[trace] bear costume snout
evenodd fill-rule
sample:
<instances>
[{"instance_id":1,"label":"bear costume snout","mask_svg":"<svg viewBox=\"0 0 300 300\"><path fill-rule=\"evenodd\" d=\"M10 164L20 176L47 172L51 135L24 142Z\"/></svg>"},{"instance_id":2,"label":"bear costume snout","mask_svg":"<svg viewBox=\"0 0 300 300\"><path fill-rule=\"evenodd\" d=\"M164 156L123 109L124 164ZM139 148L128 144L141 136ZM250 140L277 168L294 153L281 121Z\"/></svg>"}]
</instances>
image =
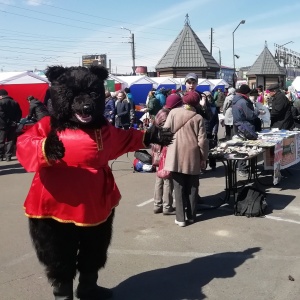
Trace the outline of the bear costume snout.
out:
<instances>
[{"instance_id":1,"label":"bear costume snout","mask_svg":"<svg viewBox=\"0 0 300 300\"><path fill-rule=\"evenodd\" d=\"M96 97L92 98L88 95L81 95L79 96L74 98L72 106L72 110L75 117L80 123L86 124L92 122L92 120L96 118L97 112L96 103L97 99ZM100 99L97 100L100 101Z\"/></svg>"}]
</instances>

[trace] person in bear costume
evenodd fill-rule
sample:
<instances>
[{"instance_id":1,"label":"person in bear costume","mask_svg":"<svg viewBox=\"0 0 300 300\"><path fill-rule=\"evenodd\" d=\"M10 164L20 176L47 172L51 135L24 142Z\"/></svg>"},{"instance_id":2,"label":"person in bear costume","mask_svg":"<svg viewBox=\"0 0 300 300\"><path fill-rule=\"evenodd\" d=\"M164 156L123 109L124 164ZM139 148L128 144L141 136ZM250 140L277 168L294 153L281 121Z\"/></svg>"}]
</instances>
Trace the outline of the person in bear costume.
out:
<instances>
[{"instance_id":1,"label":"person in bear costume","mask_svg":"<svg viewBox=\"0 0 300 300\"><path fill-rule=\"evenodd\" d=\"M105 100L104 80L109 76L107 70L101 66L83 67L72 67L52 66L47 68L46 74L51 84L50 90L52 105L52 114L42 119L29 130L18 138L17 149L17 156L20 162L28 172L36 172L24 205L25 213L29 218L29 231L38 259L45 267L46 275L53 288L53 293L56 300L73 300L73 281L78 271L79 283L75 293L80 300L107 299L112 297L112 290L97 285L98 271L105 266L108 248L111 240L114 211L121 197L108 162L128 152L147 147L152 143L167 145L172 142L173 136L169 129L162 129L154 126L145 132L132 129L126 131L114 127L104 118Z\"/></svg>"}]
</instances>

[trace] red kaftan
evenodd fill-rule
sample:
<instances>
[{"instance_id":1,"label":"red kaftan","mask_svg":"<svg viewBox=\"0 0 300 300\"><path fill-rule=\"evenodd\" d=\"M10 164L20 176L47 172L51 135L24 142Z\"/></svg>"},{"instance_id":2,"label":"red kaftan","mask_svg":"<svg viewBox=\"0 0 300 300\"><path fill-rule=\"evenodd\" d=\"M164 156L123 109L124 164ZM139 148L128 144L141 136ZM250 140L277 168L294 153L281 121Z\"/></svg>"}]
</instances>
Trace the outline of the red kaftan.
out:
<instances>
[{"instance_id":1,"label":"red kaftan","mask_svg":"<svg viewBox=\"0 0 300 300\"><path fill-rule=\"evenodd\" d=\"M28 172L36 172L27 197L24 204L26 216L33 218L52 218L60 222L73 223L79 226L93 226L103 222L108 218L112 209L118 205L121 196L108 163L108 161L116 158L125 153L146 147L143 143L144 137L144 132L132 129L128 130L117 129L110 124L98 130L67 129L57 134L65 146L65 157L58 161L48 161L44 154L44 144L46 137L50 130L50 117L45 117L31 129L19 137L17 143L17 158Z\"/></svg>"}]
</instances>

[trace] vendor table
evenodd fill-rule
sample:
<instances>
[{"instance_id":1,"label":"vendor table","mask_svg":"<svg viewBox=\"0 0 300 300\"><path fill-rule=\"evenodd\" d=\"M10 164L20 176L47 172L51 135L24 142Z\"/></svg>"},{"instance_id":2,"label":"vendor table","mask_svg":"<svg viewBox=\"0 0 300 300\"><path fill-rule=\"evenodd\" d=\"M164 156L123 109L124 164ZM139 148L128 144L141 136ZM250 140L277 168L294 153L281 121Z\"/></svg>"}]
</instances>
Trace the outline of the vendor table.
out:
<instances>
[{"instance_id":1,"label":"vendor table","mask_svg":"<svg viewBox=\"0 0 300 300\"><path fill-rule=\"evenodd\" d=\"M259 138L265 142L259 146L265 148L264 157L264 170L273 170L273 183L274 185L278 184L282 176L280 171L287 168L300 162L300 132L296 131L276 130L264 130L259 133Z\"/></svg>"},{"instance_id":2,"label":"vendor table","mask_svg":"<svg viewBox=\"0 0 300 300\"><path fill-rule=\"evenodd\" d=\"M230 203L230 198L232 195L233 199L233 204L237 203L236 202L236 197L239 187L240 189L243 185L238 187L237 174L236 176L237 168L237 164L239 160L244 160L248 161L249 169L248 178L246 179L246 183L251 181L252 180L256 180L258 179L257 168L257 161L258 155L261 153L257 153L257 154L243 158L237 158L230 154L229 155L225 155L223 159L219 159L223 163L225 170L225 191L226 193L224 199L224 203Z\"/></svg>"}]
</instances>

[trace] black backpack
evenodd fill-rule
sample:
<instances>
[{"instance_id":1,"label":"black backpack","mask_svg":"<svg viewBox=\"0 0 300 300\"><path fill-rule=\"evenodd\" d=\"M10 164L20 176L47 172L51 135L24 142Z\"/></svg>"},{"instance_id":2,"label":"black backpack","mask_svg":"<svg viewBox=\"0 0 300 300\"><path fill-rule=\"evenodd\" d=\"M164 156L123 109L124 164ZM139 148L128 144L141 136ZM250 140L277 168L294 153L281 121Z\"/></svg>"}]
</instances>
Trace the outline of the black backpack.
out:
<instances>
[{"instance_id":1,"label":"black backpack","mask_svg":"<svg viewBox=\"0 0 300 300\"><path fill-rule=\"evenodd\" d=\"M152 157L147 150L138 150L134 152L134 157L141 161L142 163L152 165Z\"/></svg>"},{"instance_id":2,"label":"black backpack","mask_svg":"<svg viewBox=\"0 0 300 300\"><path fill-rule=\"evenodd\" d=\"M257 217L264 216L266 211L267 206L266 199L266 194L263 192L255 188L250 186L245 186L238 195L237 198L236 202L234 206L234 213L237 217L238 216Z\"/></svg>"}]
</instances>

